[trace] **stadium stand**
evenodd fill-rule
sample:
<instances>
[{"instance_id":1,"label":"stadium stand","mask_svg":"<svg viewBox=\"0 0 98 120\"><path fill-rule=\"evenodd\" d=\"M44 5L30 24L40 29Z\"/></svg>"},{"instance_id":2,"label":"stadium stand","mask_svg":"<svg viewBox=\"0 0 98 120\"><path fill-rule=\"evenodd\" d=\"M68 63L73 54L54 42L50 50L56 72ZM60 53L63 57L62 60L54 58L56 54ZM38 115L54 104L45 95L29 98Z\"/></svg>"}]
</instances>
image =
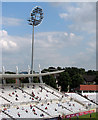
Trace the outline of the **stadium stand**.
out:
<instances>
[{"instance_id":1,"label":"stadium stand","mask_svg":"<svg viewBox=\"0 0 98 120\"><path fill-rule=\"evenodd\" d=\"M82 93L83 96L93 101L98 104L98 93Z\"/></svg>"},{"instance_id":2,"label":"stadium stand","mask_svg":"<svg viewBox=\"0 0 98 120\"><path fill-rule=\"evenodd\" d=\"M84 97L76 93L65 93L68 95L72 98L73 98L81 103L82 103L87 106L93 106L93 107L97 105L93 103Z\"/></svg>"},{"instance_id":3,"label":"stadium stand","mask_svg":"<svg viewBox=\"0 0 98 120\"><path fill-rule=\"evenodd\" d=\"M60 115L67 115L80 112L86 111L90 109L95 107L95 104L83 97L82 97L76 93L68 93L64 94L45 84L37 84L31 83L33 84L26 84L19 86L11 84L12 85L6 85L0 86L0 115L1 119L4 118L16 119L20 118L24 118L41 119L52 118L57 117Z\"/></svg>"}]
</instances>

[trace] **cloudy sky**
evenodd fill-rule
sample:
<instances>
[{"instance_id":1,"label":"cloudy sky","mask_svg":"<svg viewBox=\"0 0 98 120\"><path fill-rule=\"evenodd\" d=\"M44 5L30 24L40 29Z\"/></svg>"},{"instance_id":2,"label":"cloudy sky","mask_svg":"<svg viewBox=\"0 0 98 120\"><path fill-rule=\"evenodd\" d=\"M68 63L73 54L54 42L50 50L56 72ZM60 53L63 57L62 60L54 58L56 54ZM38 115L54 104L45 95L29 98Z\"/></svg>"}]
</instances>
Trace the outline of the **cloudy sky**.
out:
<instances>
[{"instance_id":1,"label":"cloudy sky","mask_svg":"<svg viewBox=\"0 0 98 120\"><path fill-rule=\"evenodd\" d=\"M96 3L94 2L41 2L3 2L2 5L2 30L0 30L0 46L2 46L2 65L4 65L6 70L10 70L15 71L15 67L19 65L19 70L26 70L29 64L30 66L31 64L31 53L32 31L32 26L29 26L27 20L29 19L31 10L36 6L40 6L43 10L44 14L44 18L42 22L39 26L35 27L34 46L34 70L38 72L38 66L40 63L42 70L43 68L47 68L50 66L59 67L57 66L66 67L75 67L84 68L87 70L92 69L96 70Z\"/></svg>"}]
</instances>

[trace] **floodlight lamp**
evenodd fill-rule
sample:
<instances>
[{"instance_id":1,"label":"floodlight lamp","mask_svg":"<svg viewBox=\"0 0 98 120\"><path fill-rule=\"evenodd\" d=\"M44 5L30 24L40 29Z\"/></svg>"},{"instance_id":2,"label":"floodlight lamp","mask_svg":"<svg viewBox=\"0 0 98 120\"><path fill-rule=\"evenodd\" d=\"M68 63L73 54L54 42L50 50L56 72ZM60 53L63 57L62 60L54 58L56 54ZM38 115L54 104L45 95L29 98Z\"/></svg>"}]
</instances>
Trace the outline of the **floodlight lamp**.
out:
<instances>
[{"instance_id":1,"label":"floodlight lamp","mask_svg":"<svg viewBox=\"0 0 98 120\"><path fill-rule=\"evenodd\" d=\"M41 23L43 18L44 18L43 13L41 8L37 6L38 7L36 7L31 11L31 15L30 20L28 20L30 23L30 25L36 26L40 24ZM32 24L31 25L31 23L32 23Z\"/></svg>"}]
</instances>

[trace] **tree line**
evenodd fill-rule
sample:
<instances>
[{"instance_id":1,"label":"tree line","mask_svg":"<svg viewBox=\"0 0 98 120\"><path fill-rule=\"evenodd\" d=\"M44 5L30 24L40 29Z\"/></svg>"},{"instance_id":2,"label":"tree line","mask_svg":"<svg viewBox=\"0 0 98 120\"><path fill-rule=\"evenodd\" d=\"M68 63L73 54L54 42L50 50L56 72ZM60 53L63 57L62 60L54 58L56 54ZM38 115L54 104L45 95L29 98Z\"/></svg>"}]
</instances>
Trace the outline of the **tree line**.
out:
<instances>
[{"instance_id":1,"label":"tree line","mask_svg":"<svg viewBox=\"0 0 98 120\"><path fill-rule=\"evenodd\" d=\"M58 83L58 86L61 86L61 91L68 91L68 88L71 92L72 91L76 88L80 86L80 84L84 84L85 81L84 80L83 75L96 75L95 81L97 85L98 83L98 71L93 70L89 70L87 71L83 68L71 67L67 67L63 68L59 67L55 68L56 67L51 67L47 68L46 70L46 68L41 71L43 73L47 72L51 72L59 70L63 70L65 71L56 75L50 75L44 76L42 77L43 81L43 82L52 87L56 89L58 89L57 86ZM25 79L21 79L19 80L23 83L28 83L28 78L23 78ZM12 79L7 79L7 83L15 83L15 79L11 80ZM38 83L39 82L39 78L37 77L38 78L33 78L33 81L34 83ZM14 74L16 73L10 72L5 72L11 74L13 73ZM68 87L69 85L69 89Z\"/></svg>"},{"instance_id":2,"label":"tree line","mask_svg":"<svg viewBox=\"0 0 98 120\"><path fill-rule=\"evenodd\" d=\"M97 85L98 79L98 71L91 70L85 71L85 70L84 68L68 67L63 68L59 67L57 67L57 69L53 67L50 67L47 69L42 70L42 72L52 72L54 70L64 70L64 72L60 73L55 79L55 77L51 75L47 76L43 76L43 81L47 84L57 89L57 83L60 87L61 85L61 91L68 91L68 89L71 91L73 91L81 85L79 84L84 84L85 82L83 76L84 75L96 75L96 77L94 81L95 81ZM58 82L55 81L57 80ZM69 89L68 87L69 85Z\"/></svg>"}]
</instances>

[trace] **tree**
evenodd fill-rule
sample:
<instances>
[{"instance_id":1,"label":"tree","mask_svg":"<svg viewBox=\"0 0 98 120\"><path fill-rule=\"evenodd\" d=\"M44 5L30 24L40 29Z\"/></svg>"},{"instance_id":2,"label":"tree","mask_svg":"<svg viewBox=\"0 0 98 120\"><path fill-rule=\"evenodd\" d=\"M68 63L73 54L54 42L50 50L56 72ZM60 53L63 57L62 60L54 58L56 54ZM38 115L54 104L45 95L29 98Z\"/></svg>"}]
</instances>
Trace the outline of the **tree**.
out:
<instances>
[{"instance_id":1,"label":"tree","mask_svg":"<svg viewBox=\"0 0 98 120\"><path fill-rule=\"evenodd\" d=\"M62 70L62 68L61 67L57 67L57 70Z\"/></svg>"},{"instance_id":2,"label":"tree","mask_svg":"<svg viewBox=\"0 0 98 120\"><path fill-rule=\"evenodd\" d=\"M82 76L83 75L77 74L76 74L72 76L72 81L71 88L74 88L72 89L79 87L81 83L82 85L84 82L84 80Z\"/></svg>"},{"instance_id":3,"label":"tree","mask_svg":"<svg viewBox=\"0 0 98 120\"><path fill-rule=\"evenodd\" d=\"M47 76L43 76L42 79L43 77L43 82L48 85L49 85L54 88L56 88L56 80L53 75L49 75Z\"/></svg>"},{"instance_id":4,"label":"tree","mask_svg":"<svg viewBox=\"0 0 98 120\"><path fill-rule=\"evenodd\" d=\"M67 91L68 89L68 84L70 87L71 83L71 79L68 73L69 72L64 72L59 74L61 75L58 77L58 83L61 87L61 91Z\"/></svg>"},{"instance_id":5,"label":"tree","mask_svg":"<svg viewBox=\"0 0 98 120\"><path fill-rule=\"evenodd\" d=\"M52 72L56 70L56 68L54 67L50 67L48 68L49 72Z\"/></svg>"},{"instance_id":6,"label":"tree","mask_svg":"<svg viewBox=\"0 0 98 120\"><path fill-rule=\"evenodd\" d=\"M96 77L95 80L97 86L98 84L98 71L96 71Z\"/></svg>"},{"instance_id":7,"label":"tree","mask_svg":"<svg viewBox=\"0 0 98 120\"><path fill-rule=\"evenodd\" d=\"M7 77L6 82L7 83L9 84L10 83L15 83L17 81L14 79L8 79ZM15 74L15 72L12 72L9 71L5 72L5 74Z\"/></svg>"},{"instance_id":8,"label":"tree","mask_svg":"<svg viewBox=\"0 0 98 120\"><path fill-rule=\"evenodd\" d=\"M95 75L97 73L93 70L89 70L85 73L88 75Z\"/></svg>"}]
</instances>

